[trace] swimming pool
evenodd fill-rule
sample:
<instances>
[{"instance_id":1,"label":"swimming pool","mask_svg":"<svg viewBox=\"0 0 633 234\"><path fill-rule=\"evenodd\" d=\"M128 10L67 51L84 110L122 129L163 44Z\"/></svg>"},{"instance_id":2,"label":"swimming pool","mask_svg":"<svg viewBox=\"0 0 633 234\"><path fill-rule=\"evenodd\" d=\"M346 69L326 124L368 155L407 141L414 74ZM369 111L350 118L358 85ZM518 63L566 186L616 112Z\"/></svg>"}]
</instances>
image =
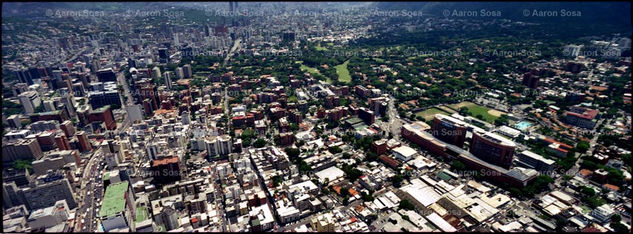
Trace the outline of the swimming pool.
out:
<instances>
[{"instance_id":1,"label":"swimming pool","mask_svg":"<svg viewBox=\"0 0 633 234\"><path fill-rule=\"evenodd\" d=\"M516 128L522 131L528 128L533 124L531 123L526 121L523 121L519 122L514 125L515 127Z\"/></svg>"}]
</instances>

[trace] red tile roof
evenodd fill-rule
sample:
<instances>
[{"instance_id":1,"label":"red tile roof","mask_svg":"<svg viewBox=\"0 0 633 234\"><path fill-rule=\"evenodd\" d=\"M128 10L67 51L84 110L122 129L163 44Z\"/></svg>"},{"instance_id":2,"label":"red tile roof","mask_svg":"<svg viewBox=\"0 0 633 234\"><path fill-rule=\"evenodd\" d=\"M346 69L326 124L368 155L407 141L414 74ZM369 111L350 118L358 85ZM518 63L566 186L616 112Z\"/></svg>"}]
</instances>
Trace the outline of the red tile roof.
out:
<instances>
[{"instance_id":1,"label":"red tile roof","mask_svg":"<svg viewBox=\"0 0 633 234\"><path fill-rule=\"evenodd\" d=\"M171 157L159 159L152 161L152 167L169 164L173 163L177 163L178 161L178 157L174 156L175 157Z\"/></svg>"}]
</instances>

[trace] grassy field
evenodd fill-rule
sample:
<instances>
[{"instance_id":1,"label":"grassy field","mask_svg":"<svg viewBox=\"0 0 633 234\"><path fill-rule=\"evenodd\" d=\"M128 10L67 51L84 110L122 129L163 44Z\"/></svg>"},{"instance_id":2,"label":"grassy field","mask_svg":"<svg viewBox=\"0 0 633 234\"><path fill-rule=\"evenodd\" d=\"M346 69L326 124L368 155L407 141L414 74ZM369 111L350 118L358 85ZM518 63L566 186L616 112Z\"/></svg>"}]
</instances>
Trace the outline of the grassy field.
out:
<instances>
[{"instance_id":1,"label":"grassy field","mask_svg":"<svg viewBox=\"0 0 633 234\"><path fill-rule=\"evenodd\" d=\"M442 114L449 115L448 113L439 109L435 108L429 108L429 109L415 113L417 114L414 115L419 116L425 119L425 121L428 121L433 119L435 114Z\"/></svg>"},{"instance_id":2,"label":"grassy field","mask_svg":"<svg viewBox=\"0 0 633 234\"><path fill-rule=\"evenodd\" d=\"M307 66L302 64L304 62L302 61L297 61L294 63L299 63L301 64L300 68L302 71L306 71L311 74L314 75L319 74L319 75L321 74L319 70L315 68ZM331 80L328 76L326 82L330 84L333 82Z\"/></svg>"},{"instance_id":3,"label":"grassy field","mask_svg":"<svg viewBox=\"0 0 633 234\"><path fill-rule=\"evenodd\" d=\"M319 70L315 68L310 67L302 64L300 67L300 68L302 71L306 71L313 74L320 74Z\"/></svg>"},{"instance_id":4,"label":"grassy field","mask_svg":"<svg viewBox=\"0 0 633 234\"><path fill-rule=\"evenodd\" d=\"M376 62L383 63L384 63L384 59L378 58L373 58Z\"/></svg>"},{"instance_id":5,"label":"grassy field","mask_svg":"<svg viewBox=\"0 0 633 234\"><path fill-rule=\"evenodd\" d=\"M338 79L340 82L344 82L348 83L351 82L351 76L347 68L347 66L349 62L349 61L350 60L346 61L342 64L335 66L336 71L338 75Z\"/></svg>"},{"instance_id":6,"label":"grassy field","mask_svg":"<svg viewBox=\"0 0 633 234\"><path fill-rule=\"evenodd\" d=\"M323 47L318 45L314 47L316 48L315 49L318 51L325 51L329 50L325 47Z\"/></svg>"},{"instance_id":7,"label":"grassy field","mask_svg":"<svg viewBox=\"0 0 633 234\"><path fill-rule=\"evenodd\" d=\"M461 102L461 103L449 105L449 107L457 111L462 107L466 107L473 117L480 115L483 117L480 119L490 123L494 123L494 122L498 117L493 115L489 113L490 109L486 107L475 104L471 102Z\"/></svg>"}]
</instances>

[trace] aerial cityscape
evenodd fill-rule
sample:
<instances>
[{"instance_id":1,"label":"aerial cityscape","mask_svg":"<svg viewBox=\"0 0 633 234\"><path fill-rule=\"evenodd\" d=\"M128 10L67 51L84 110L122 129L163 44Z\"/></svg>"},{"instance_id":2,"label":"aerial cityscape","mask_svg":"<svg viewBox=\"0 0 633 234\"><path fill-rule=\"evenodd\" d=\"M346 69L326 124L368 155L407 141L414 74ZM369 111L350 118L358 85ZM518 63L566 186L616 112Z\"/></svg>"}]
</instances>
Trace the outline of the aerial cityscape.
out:
<instances>
[{"instance_id":1,"label":"aerial cityscape","mask_svg":"<svg viewBox=\"0 0 633 234\"><path fill-rule=\"evenodd\" d=\"M48 232L555 232L631 232L631 109L631 39L633 31L630 2L2 2L2 131L3 233Z\"/></svg>"}]
</instances>

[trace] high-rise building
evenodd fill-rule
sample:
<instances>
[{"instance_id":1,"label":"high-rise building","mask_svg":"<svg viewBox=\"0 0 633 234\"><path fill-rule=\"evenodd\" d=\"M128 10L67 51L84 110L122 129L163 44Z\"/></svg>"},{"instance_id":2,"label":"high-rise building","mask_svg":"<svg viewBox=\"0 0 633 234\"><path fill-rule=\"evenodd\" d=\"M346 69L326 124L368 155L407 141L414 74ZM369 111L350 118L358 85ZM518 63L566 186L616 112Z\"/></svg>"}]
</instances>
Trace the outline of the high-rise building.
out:
<instances>
[{"instance_id":1,"label":"high-rise building","mask_svg":"<svg viewBox=\"0 0 633 234\"><path fill-rule=\"evenodd\" d=\"M160 48L158 49L159 55L159 62L162 63L169 63L169 53L167 49L168 48Z\"/></svg>"},{"instance_id":2,"label":"high-rise building","mask_svg":"<svg viewBox=\"0 0 633 234\"><path fill-rule=\"evenodd\" d=\"M55 142L59 150L71 150L71 148L69 142L67 138L64 134L59 134L55 136Z\"/></svg>"},{"instance_id":3,"label":"high-rise building","mask_svg":"<svg viewBox=\"0 0 633 234\"><path fill-rule=\"evenodd\" d=\"M484 132L474 131L470 152L475 156L482 160L491 164L499 166L509 170L512 165L516 144L509 140L496 134L489 132Z\"/></svg>"},{"instance_id":4,"label":"high-rise building","mask_svg":"<svg viewBox=\"0 0 633 234\"><path fill-rule=\"evenodd\" d=\"M446 115L440 114L436 114L433 123L432 129L431 131L432 135L445 142L461 147L463 147L466 133L468 125L462 121Z\"/></svg>"},{"instance_id":5,"label":"high-rise building","mask_svg":"<svg viewBox=\"0 0 633 234\"><path fill-rule=\"evenodd\" d=\"M184 71L182 67L177 67L176 70L176 75L178 79L182 79L186 77L185 76Z\"/></svg>"},{"instance_id":6,"label":"high-rise building","mask_svg":"<svg viewBox=\"0 0 633 234\"><path fill-rule=\"evenodd\" d=\"M93 122L103 122L108 130L112 130L116 129L117 124L114 118L114 116L110 106L104 106L100 108L90 111L87 117L88 118L88 122L92 123Z\"/></svg>"},{"instance_id":7,"label":"high-rise building","mask_svg":"<svg viewBox=\"0 0 633 234\"><path fill-rule=\"evenodd\" d=\"M155 78L159 79L162 78L161 71L159 67L157 66L155 66L152 70L152 77Z\"/></svg>"},{"instance_id":8,"label":"high-rise building","mask_svg":"<svg viewBox=\"0 0 633 234\"><path fill-rule=\"evenodd\" d=\"M172 157L169 157L152 160L151 169L152 174L155 182L160 184L171 183L182 180L180 169L179 159L176 155Z\"/></svg>"},{"instance_id":9,"label":"high-rise building","mask_svg":"<svg viewBox=\"0 0 633 234\"><path fill-rule=\"evenodd\" d=\"M79 146L79 150L82 152L84 152L92 150L92 147L88 139L87 135L84 131L80 131L76 133L76 136L78 140Z\"/></svg>"},{"instance_id":10,"label":"high-rise building","mask_svg":"<svg viewBox=\"0 0 633 234\"><path fill-rule=\"evenodd\" d=\"M180 44L179 35L178 33L174 33L173 36L173 41L175 46L178 46Z\"/></svg>"},{"instance_id":11,"label":"high-rise building","mask_svg":"<svg viewBox=\"0 0 633 234\"><path fill-rule=\"evenodd\" d=\"M111 67L107 69L103 69L98 71L97 74L97 79L101 82L108 82L110 81L117 82L116 75Z\"/></svg>"},{"instance_id":12,"label":"high-rise building","mask_svg":"<svg viewBox=\"0 0 633 234\"><path fill-rule=\"evenodd\" d=\"M228 135L222 135L220 136L214 136L208 137L205 141L207 153L207 155L212 156L222 156L230 154L232 151L232 146L231 137Z\"/></svg>"},{"instance_id":13,"label":"high-rise building","mask_svg":"<svg viewBox=\"0 0 633 234\"><path fill-rule=\"evenodd\" d=\"M21 105L23 106L25 113L30 114L35 112L35 108L39 107L41 103L41 100L39 94L35 91L28 91L18 95L19 100Z\"/></svg>"},{"instance_id":14,"label":"high-rise building","mask_svg":"<svg viewBox=\"0 0 633 234\"><path fill-rule=\"evenodd\" d=\"M374 112L366 108L362 107L358 109L358 117L364 121L367 125L370 125L374 123L375 119L375 117Z\"/></svg>"},{"instance_id":15,"label":"high-rise building","mask_svg":"<svg viewBox=\"0 0 633 234\"><path fill-rule=\"evenodd\" d=\"M67 138L68 137L74 136L75 132L76 131L74 126L73 125L72 121L68 120L66 120L59 125L61 130L63 131Z\"/></svg>"},{"instance_id":16,"label":"high-rise building","mask_svg":"<svg viewBox=\"0 0 633 234\"><path fill-rule=\"evenodd\" d=\"M538 83L540 79L541 78L529 72L523 75L522 84L527 86L528 88L535 89L538 87Z\"/></svg>"},{"instance_id":17,"label":"high-rise building","mask_svg":"<svg viewBox=\"0 0 633 234\"><path fill-rule=\"evenodd\" d=\"M192 70L191 65L187 64L183 66L184 78L191 78L192 76Z\"/></svg>"},{"instance_id":18,"label":"high-rise building","mask_svg":"<svg viewBox=\"0 0 633 234\"><path fill-rule=\"evenodd\" d=\"M164 74L164 79L165 79L164 81L166 86L168 90L171 90L172 88L171 73L167 71Z\"/></svg>"},{"instance_id":19,"label":"high-rise building","mask_svg":"<svg viewBox=\"0 0 633 234\"><path fill-rule=\"evenodd\" d=\"M116 107L121 107L122 103L120 95L118 91L116 90L108 90L104 91L92 91L88 93L89 104L90 104L93 109L95 109L110 105Z\"/></svg>"},{"instance_id":20,"label":"high-rise building","mask_svg":"<svg viewBox=\"0 0 633 234\"><path fill-rule=\"evenodd\" d=\"M36 160L40 159L43 155L43 153L38 142L34 137L30 139L22 139L14 141L9 142L5 141L2 142L2 158L3 164L7 165L11 163L16 160Z\"/></svg>"},{"instance_id":21,"label":"high-rise building","mask_svg":"<svg viewBox=\"0 0 633 234\"><path fill-rule=\"evenodd\" d=\"M7 119L8 124L10 128L16 129L20 129L22 127L21 123L21 119L20 119L19 115L15 114L10 116Z\"/></svg>"},{"instance_id":22,"label":"high-rise building","mask_svg":"<svg viewBox=\"0 0 633 234\"><path fill-rule=\"evenodd\" d=\"M64 224L70 217L68 203L64 200L59 200L52 206L36 210L31 213L28 217L28 225L33 232L43 231L56 226L60 224ZM67 231L67 227L63 229L61 230Z\"/></svg>"}]
</instances>

